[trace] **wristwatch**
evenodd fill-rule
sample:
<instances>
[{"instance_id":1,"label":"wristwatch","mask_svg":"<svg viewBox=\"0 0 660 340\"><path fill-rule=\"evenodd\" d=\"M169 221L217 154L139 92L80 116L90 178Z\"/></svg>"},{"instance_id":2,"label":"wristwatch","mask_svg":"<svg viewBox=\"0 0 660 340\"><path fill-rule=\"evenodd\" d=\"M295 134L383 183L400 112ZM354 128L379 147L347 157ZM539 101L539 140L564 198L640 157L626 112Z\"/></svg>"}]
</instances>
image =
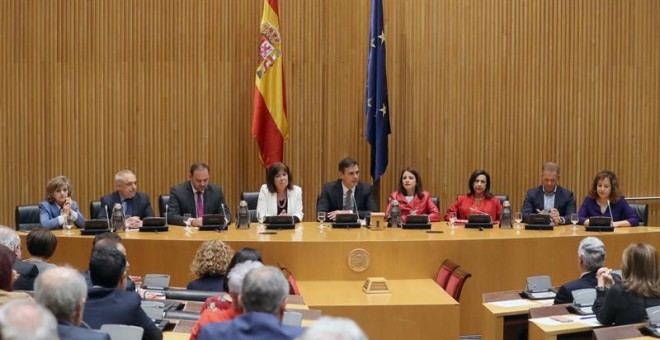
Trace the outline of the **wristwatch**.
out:
<instances>
[{"instance_id":1,"label":"wristwatch","mask_svg":"<svg viewBox=\"0 0 660 340\"><path fill-rule=\"evenodd\" d=\"M597 286L596 289L597 291L601 292L605 292L609 289L607 287L601 286Z\"/></svg>"}]
</instances>

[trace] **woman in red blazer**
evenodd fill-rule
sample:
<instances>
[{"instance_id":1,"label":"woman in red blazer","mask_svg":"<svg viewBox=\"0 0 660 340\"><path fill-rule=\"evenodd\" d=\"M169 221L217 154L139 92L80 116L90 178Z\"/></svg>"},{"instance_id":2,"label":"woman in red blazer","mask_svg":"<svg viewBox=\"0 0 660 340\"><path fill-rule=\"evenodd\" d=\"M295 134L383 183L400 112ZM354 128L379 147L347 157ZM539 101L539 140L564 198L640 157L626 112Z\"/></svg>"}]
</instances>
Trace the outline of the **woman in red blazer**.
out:
<instances>
[{"instance_id":1,"label":"woman in red blazer","mask_svg":"<svg viewBox=\"0 0 660 340\"><path fill-rule=\"evenodd\" d=\"M494 197L490 191L490 175L484 170L475 170L470 177L469 182L469 188L470 192L466 195L459 195L457 199L448 209L444 217L445 220L449 220L449 212L455 212L457 219L467 220L469 214L486 214L490 215L493 222L499 221L501 214L502 206L498 198Z\"/></svg>"},{"instance_id":2,"label":"woman in red blazer","mask_svg":"<svg viewBox=\"0 0 660 340\"><path fill-rule=\"evenodd\" d=\"M385 214L389 216L391 206L391 202L395 200L399 202L399 207L403 223L409 214L428 214L431 222L436 222L441 221L438 208L432 200L429 192L422 189L422 180L417 170L408 167L403 170L400 177L399 189L391 194L389 203Z\"/></svg>"}]
</instances>

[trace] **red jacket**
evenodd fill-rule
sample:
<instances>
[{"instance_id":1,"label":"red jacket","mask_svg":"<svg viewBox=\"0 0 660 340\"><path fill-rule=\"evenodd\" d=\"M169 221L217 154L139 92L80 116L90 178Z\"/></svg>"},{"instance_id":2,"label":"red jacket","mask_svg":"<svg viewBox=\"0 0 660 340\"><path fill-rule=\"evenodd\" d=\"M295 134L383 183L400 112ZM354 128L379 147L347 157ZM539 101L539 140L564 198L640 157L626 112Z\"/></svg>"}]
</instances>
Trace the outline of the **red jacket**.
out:
<instances>
[{"instance_id":1,"label":"red jacket","mask_svg":"<svg viewBox=\"0 0 660 340\"><path fill-rule=\"evenodd\" d=\"M499 221L501 216L502 208L500 200L494 196L490 198L484 197L481 201L478 206L477 206L473 195L459 195L456 201L448 208L447 212L444 217L448 221L448 212L457 212L457 219L467 220L468 216L472 214L486 213L490 215L493 222Z\"/></svg>"},{"instance_id":2,"label":"red jacket","mask_svg":"<svg viewBox=\"0 0 660 340\"><path fill-rule=\"evenodd\" d=\"M417 214L428 214L431 222L437 222L441 221L438 208L433 202L428 191L422 191L423 197L420 199L416 194L410 202L407 201L404 195L397 191L391 194L390 198L391 198L386 211L386 216L389 216L392 201L396 199L399 203L399 207L403 222L405 222L407 216L413 211Z\"/></svg>"}]
</instances>

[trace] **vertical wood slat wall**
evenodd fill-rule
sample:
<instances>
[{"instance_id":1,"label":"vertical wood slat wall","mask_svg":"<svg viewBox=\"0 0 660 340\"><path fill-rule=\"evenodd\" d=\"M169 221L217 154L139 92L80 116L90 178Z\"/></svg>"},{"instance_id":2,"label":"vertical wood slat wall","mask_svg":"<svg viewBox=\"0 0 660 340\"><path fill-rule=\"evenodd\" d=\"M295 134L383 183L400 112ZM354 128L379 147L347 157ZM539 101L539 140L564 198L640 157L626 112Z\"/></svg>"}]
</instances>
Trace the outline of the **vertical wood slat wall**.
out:
<instances>
[{"instance_id":1,"label":"vertical wood slat wall","mask_svg":"<svg viewBox=\"0 0 660 340\"><path fill-rule=\"evenodd\" d=\"M387 193L395 189L400 169L410 165L420 170L426 188L441 197L444 210L457 194L467 191L467 176L477 167L490 170L494 191L509 193L515 207L520 207L526 189L539 183L539 167L546 159L562 164L562 184L573 189L581 202L596 171L608 168L618 173L623 191L629 196L657 196L660 192L658 141L660 102L660 2L653 0L610 1L499 0L384 0L391 122L390 164L381 184L380 202L383 209ZM203 159L212 166L212 179L223 184L230 205L236 206L240 190L256 191L265 179L250 131L252 102L262 0L199 0L31 1L5 0L0 2L0 148L5 165L0 168L0 223L14 226L14 206L42 201L47 179L63 173L74 181L74 196L87 215L89 201L113 190L113 173L127 167L137 172L140 188L155 199L186 178L189 163ZM338 159L350 155L360 160L363 179L368 179L369 148L364 136L363 104L370 2L366 0L279 0L291 136L284 153L297 183L303 187L306 220L313 220L315 203L322 182L336 178ZM653 205L651 223L660 224L658 204Z\"/></svg>"}]
</instances>

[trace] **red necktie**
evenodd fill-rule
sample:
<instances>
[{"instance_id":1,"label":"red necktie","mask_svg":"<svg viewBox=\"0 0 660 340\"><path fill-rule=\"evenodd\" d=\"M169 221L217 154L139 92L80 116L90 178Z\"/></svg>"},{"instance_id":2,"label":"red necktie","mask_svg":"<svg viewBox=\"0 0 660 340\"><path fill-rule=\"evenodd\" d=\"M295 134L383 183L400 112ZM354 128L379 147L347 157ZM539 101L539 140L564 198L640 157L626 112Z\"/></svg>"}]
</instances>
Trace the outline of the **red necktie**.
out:
<instances>
[{"instance_id":1,"label":"red necktie","mask_svg":"<svg viewBox=\"0 0 660 340\"><path fill-rule=\"evenodd\" d=\"M204 215L204 208L202 198L202 192L197 192L196 204L197 210L197 217L203 217Z\"/></svg>"}]
</instances>

